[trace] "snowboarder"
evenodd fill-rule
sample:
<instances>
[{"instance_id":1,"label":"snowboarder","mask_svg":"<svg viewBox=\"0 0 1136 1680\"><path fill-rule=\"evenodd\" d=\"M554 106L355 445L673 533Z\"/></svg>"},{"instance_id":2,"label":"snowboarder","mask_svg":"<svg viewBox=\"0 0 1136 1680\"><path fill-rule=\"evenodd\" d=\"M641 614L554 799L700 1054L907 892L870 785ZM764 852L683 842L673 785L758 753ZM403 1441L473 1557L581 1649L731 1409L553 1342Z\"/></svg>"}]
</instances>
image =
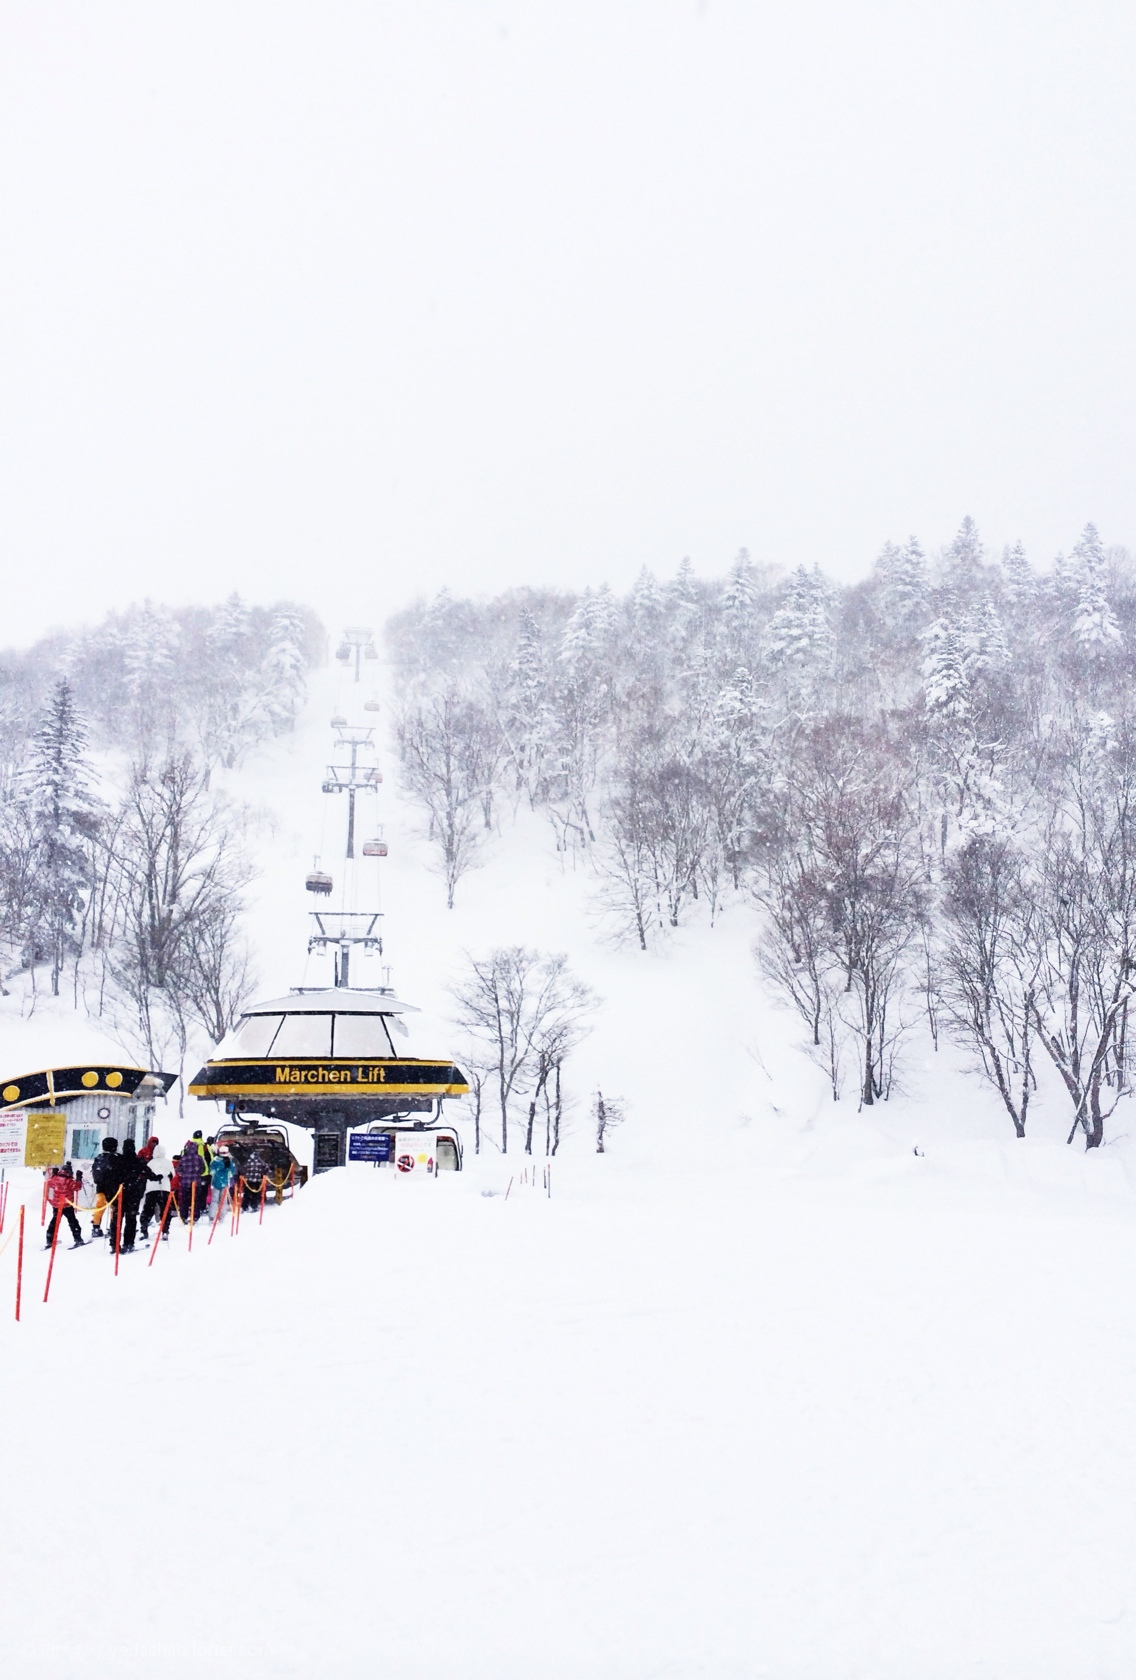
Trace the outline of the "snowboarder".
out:
<instances>
[{"instance_id":1,"label":"snowboarder","mask_svg":"<svg viewBox=\"0 0 1136 1680\"><path fill-rule=\"evenodd\" d=\"M47 1187L47 1198L53 1210L46 1236L46 1248L52 1248L55 1238L57 1223L61 1215L67 1220L73 1239L73 1248L84 1245L74 1205L79 1183L74 1176L71 1162L66 1162L62 1168L53 1169L49 1177Z\"/></svg>"}]
</instances>

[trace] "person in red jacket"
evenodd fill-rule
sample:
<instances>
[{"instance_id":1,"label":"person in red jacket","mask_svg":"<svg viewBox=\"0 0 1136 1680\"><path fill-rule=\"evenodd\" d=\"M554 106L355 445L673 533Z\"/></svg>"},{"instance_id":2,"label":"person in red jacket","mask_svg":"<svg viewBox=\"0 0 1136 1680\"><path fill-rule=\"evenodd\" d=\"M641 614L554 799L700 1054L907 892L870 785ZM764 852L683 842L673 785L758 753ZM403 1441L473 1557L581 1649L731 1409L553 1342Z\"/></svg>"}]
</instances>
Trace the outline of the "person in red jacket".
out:
<instances>
[{"instance_id":1,"label":"person in red jacket","mask_svg":"<svg viewBox=\"0 0 1136 1680\"><path fill-rule=\"evenodd\" d=\"M51 1248L54 1244L57 1223L61 1215L67 1220L74 1240L73 1247L84 1245L74 1207L78 1186L71 1163L67 1161L62 1168L53 1169L49 1177L47 1187L47 1198L53 1210L46 1237L46 1247Z\"/></svg>"}]
</instances>

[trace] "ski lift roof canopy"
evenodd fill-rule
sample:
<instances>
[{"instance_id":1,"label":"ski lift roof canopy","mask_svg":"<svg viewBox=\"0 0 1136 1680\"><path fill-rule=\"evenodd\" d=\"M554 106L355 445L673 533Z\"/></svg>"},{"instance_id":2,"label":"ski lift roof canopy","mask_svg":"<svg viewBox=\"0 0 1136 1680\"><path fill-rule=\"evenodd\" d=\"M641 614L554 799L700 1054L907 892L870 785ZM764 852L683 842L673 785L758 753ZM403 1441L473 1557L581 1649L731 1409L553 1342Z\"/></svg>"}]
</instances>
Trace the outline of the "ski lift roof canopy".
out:
<instances>
[{"instance_id":1,"label":"ski lift roof canopy","mask_svg":"<svg viewBox=\"0 0 1136 1680\"><path fill-rule=\"evenodd\" d=\"M242 1019L262 1015L281 1014L395 1014L420 1012L417 1007L387 994L359 991L341 987L316 992L298 993L253 1005L242 1012Z\"/></svg>"}]
</instances>

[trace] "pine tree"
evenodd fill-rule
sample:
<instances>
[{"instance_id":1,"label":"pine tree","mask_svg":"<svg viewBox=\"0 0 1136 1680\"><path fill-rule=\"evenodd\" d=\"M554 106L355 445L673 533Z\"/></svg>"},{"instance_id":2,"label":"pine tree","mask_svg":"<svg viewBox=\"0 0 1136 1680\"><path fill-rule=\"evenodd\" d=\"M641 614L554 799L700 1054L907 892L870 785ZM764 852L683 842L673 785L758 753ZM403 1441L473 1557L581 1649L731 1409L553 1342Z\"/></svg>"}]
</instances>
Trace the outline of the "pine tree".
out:
<instances>
[{"instance_id":1,"label":"pine tree","mask_svg":"<svg viewBox=\"0 0 1136 1680\"><path fill-rule=\"evenodd\" d=\"M1094 660L1122 643L1122 638L1118 622L1107 597L1105 586L1105 553L1095 525L1088 523L1085 527L1072 553L1073 570L1078 582L1077 601L1073 616L1073 639L1079 651Z\"/></svg>"},{"instance_id":2,"label":"pine tree","mask_svg":"<svg viewBox=\"0 0 1136 1680\"><path fill-rule=\"evenodd\" d=\"M961 632L952 608L948 603L947 611L934 621L923 634L924 655L922 665L925 710L935 718L962 720L970 715L970 686L966 671L966 653Z\"/></svg>"},{"instance_id":3,"label":"pine tree","mask_svg":"<svg viewBox=\"0 0 1136 1680\"><path fill-rule=\"evenodd\" d=\"M90 787L92 770L85 756L86 728L76 711L68 680L59 679L34 739L25 793L35 840L35 928L32 934L31 961L44 946L50 958L52 993L57 996L64 959L75 943L77 921L84 908L89 872L89 845L96 826L96 810Z\"/></svg>"},{"instance_id":4,"label":"pine tree","mask_svg":"<svg viewBox=\"0 0 1136 1680\"><path fill-rule=\"evenodd\" d=\"M1017 608L1025 608L1037 597L1038 580L1026 557L1023 544L1019 541L1004 551L1002 562L1005 595Z\"/></svg>"},{"instance_id":5,"label":"pine tree","mask_svg":"<svg viewBox=\"0 0 1136 1680\"><path fill-rule=\"evenodd\" d=\"M902 633L907 632L922 618L926 605L928 590L927 566L924 554L916 537L911 536L903 548L889 541L877 560L876 568L882 582L882 612L889 627Z\"/></svg>"},{"instance_id":6,"label":"pine tree","mask_svg":"<svg viewBox=\"0 0 1136 1680\"><path fill-rule=\"evenodd\" d=\"M268 632L268 643L263 662L263 672L266 689L266 710L275 734L291 729L306 697L307 687L306 626L299 610L289 603L280 603L273 611Z\"/></svg>"},{"instance_id":7,"label":"pine tree","mask_svg":"<svg viewBox=\"0 0 1136 1680\"><path fill-rule=\"evenodd\" d=\"M829 590L818 568L810 573L801 565L792 575L786 599L770 621L767 632L767 647L770 660L775 666L807 677L821 672L831 662L834 640L828 617Z\"/></svg>"}]
</instances>

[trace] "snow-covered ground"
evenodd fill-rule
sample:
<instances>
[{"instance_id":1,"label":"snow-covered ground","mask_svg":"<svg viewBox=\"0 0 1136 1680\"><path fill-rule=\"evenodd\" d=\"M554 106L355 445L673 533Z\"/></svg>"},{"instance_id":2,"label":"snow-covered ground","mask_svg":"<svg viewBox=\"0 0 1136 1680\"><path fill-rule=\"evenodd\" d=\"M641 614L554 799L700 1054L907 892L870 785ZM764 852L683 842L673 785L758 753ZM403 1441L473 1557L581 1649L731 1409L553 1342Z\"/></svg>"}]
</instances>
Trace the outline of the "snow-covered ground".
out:
<instances>
[{"instance_id":1,"label":"snow-covered ground","mask_svg":"<svg viewBox=\"0 0 1136 1680\"><path fill-rule=\"evenodd\" d=\"M586 871L563 868L545 823L526 813L487 853L449 915L385 755L385 931L398 992L424 1005L420 1048L452 1051L445 992L466 950L515 940L564 951L606 1001L573 1072L575 1123L544 1186L517 1182L525 1160L488 1150L461 1175L419 1185L365 1167L327 1176L239 1232L126 1258L117 1279L105 1252L62 1250L45 1308L43 1250L29 1254L23 1323L10 1321L14 1244L0 1252L0 1666L20 1679L67 1680L106 1668L119 1676L404 1676L419 1680L683 1679L950 1680L1128 1679L1136 1670L1136 1202L1124 1139L1089 1157L1064 1146L1064 1108L1047 1089L1024 1144L956 1054L913 1043L902 1097L872 1113L831 1103L790 1019L759 988L750 954L755 925L741 908L646 955L604 943ZM298 734L252 765L243 792L268 811L255 922L264 996L300 981L306 928L301 880L320 841L333 677L327 676ZM5 1070L21 1071L66 1020L41 1004L28 1024L13 996L0 1015ZM629 1118L602 1158L591 1152L584 1099L595 1082L626 1100ZM14 1180L3 1244L22 1194L39 1244L38 1174ZM171 1108L158 1128L175 1147L189 1127Z\"/></svg>"}]
</instances>

